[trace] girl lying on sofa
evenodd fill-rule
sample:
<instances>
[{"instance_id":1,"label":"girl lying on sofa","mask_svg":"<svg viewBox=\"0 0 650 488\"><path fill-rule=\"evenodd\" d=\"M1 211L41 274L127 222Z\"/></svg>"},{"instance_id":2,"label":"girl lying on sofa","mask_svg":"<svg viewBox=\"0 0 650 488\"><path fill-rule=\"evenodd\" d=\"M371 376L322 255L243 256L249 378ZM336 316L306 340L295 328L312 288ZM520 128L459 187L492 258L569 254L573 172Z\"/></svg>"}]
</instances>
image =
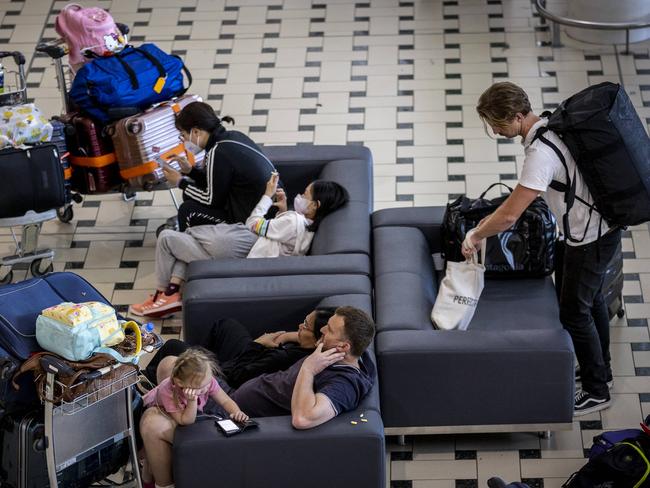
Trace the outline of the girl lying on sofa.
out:
<instances>
[{"instance_id":1,"label":"girl lying on sofa","mask_svg":"<svg viewBox=\"0 0 650 488\"><path fill-rule=\"evenodd\" d=\"M162 318L182 309L181 286L185 279L187 263L197 260L215 258L250 258L306 255L308 251L315 232L323 219L346 203L349 198L347 190L334 181L317 180L309 184L303 194L295 197L293 211L288 211L286 194L278 187L279 175L275 172L267 182L266 191L244 224L229 224L203 225L189 228L183 233L166 229L159 235L156 248L156 260L155 267L158 286L154 294L142 303L131 305L129 311L132 315ZM275 218L266 220L264 216L272 205L278 206L279 211Z\"/></svg>"}]
</instances>

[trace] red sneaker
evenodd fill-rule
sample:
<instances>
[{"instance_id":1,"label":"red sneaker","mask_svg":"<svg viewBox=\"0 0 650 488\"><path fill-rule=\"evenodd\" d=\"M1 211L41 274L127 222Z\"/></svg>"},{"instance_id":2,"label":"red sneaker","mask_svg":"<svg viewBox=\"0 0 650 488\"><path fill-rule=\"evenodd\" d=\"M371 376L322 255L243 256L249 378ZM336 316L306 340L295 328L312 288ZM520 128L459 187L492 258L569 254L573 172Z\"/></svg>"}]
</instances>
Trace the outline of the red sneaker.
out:
<instances>
[{"instance_id":1,"label":"red sneaker","mask_svg":"<svg viewBox=\"0 0 650 488\"><path fill-rule=\"evenodd\" d=\"M156 318L165 318L181 310L182 310L182 299L180 293L178 292L168 296L163 293L159 293L157 299L150 304L142 307L142 315L147 317Z\"/></svg>"},{"instance_id":2,"label":"red sneaker","mask_svg":"<svg viewBox=\"0 0 650 488\"><path fill-rule=\"evenodd\" d=\"M143 316L145 308L150 308L154 303L154 295L150 295L144 302L138 304L134 304L130 306L128 312L133 315L139 316ZM162 295L162 292L158 292L157 295Z\"/></svg>"}]
</instances>

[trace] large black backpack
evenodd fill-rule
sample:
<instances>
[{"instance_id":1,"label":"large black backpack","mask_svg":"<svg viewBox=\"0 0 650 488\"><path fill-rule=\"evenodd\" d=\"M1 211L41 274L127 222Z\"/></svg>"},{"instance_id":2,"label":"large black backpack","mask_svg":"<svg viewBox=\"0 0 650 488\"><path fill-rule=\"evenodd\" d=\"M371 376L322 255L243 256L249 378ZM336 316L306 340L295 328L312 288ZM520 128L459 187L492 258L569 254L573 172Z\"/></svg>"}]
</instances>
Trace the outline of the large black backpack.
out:
<instances>
[{"instance_id":1,"label":"large black backpack","mask_svg":"<svg viewBox=\"0 0 650 488\"><path fill-rule=\"evenodd\" d=\"M538 130L535 137L552 148L566 168L567 185L554 181L550 186L555 190L565 192L566 212L563 221L565 237L576 243L582 241L570 235L567 214L577 198L575 194L575 179L569 172L565 159L559 149L543 135L548 130L555 132L567 146L593 198L595 209L610 226L621 226L636 225L650 220L650 139L632 103L623 88L617 84L605 82L587 88L567 99L549 116L548 125Z\"/></svg>"},{"instance_id":2,"label":"large black backpack","mask_svg":"<svg viewBox=\"0 0 650 488\"><path fill-rule=\"evenodd\" d=\"M588 463L575 473L563 484L563 488L638 488L650 486L650 438L647 434L643 433L638 436L617 443L609 449L590 459Z\"/></svg>"}]
</instances>

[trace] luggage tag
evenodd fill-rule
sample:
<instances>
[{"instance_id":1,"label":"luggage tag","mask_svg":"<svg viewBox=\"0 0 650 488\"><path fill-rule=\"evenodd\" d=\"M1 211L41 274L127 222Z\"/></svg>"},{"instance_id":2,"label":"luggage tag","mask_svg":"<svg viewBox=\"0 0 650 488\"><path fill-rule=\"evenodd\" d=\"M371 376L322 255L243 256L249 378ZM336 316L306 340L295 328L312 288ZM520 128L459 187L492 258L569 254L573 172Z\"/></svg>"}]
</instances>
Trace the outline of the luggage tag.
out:
<instances>
[{"instance_id":1,"label":"luggage tag","mask_svg":"<svg viewBox=\"0 0 650 488\"><path fill-rule=\"evenodd\" d=\"M161 93L164 87L166 82L167 76L163 77L159 77L156 82L152 90L158 94L160 94Z\"/></svg>"}]
</instances>

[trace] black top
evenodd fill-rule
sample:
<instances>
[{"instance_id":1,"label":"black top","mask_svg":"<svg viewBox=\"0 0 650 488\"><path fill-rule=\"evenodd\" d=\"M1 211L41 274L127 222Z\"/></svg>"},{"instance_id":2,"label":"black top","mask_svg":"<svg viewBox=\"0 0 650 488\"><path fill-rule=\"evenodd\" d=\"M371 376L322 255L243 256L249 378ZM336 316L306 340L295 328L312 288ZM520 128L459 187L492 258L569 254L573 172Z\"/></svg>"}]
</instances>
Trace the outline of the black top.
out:
<instances>
[{"instance_id":1,"label":"black top","mask_svg":"<svg viewBox=\"0 0 650 488\"><path fill-rule=\"evenodd\" d=\"M193 168L188 176L194 181L181 180L179 186L184 192L184 196L212 208L223 208L227 213L228 223L245 222L265 191L266 183L275 169L263 154L259 146L246 135L238 131L229 131L221 130L212 134L207 143L204 168L200 169Z\"/></svg>"},{"instance_id":2,"label":"black top","mask_svg":"<svg viewBox=\"0 0 650 488\"><path fill-rule=\"evenodd\" d=\"M235 358L224 362L220 365L229 386L236 389L250 379L265 373L280 371L287 369L299 360L312 353L314 349L305 349L291 343L283 344L276 348L268 348L255 342L251 341L241 353Z\"/></svg>"},{"instance_id":3,"label":"black top","mask_svg":"<svg viewBox=\"0 0 650 488\"><path fill-rule=\"evenodd\" d=\"M284 371L264 374L251 379L234 391L230 396L244 412L253 417L291 415L291 401L296 380L304 360L304 358ZM368 353L366 351L359 360L359 368L343 363L337 363L328 367L314 377L313 388L315 393L321 393L327 397L336 415L356 408L362 399L373 387L376 368Z\"/></svg>"}]
</instances>

